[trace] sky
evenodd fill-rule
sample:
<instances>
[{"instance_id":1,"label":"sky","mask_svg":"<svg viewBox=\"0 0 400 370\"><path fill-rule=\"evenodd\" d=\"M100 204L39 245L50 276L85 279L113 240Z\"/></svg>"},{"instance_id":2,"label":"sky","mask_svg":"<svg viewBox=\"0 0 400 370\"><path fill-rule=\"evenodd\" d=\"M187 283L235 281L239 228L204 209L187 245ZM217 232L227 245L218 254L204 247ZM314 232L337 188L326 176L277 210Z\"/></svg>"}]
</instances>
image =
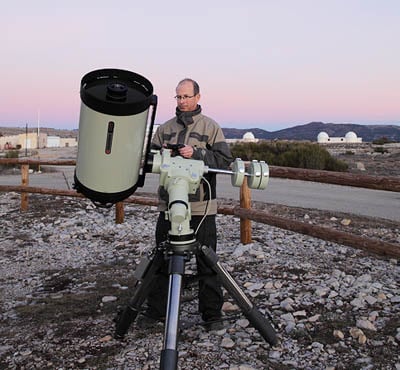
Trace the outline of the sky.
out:
<instances>
[{"instance_id":1,"label":"sky","mask_svg":"<svg viewBox=\"0 0 400 370\"><path fill-rule=\"evenodd\" d=\"M81 79L86 73L103 68L125 69L142 75L152 83L159 102L155 121L158 125L175 114L175 88L179 80L188 77L195 79L200 84L202 112L217 121L222 127L249 128L256 127L272 131L312 122L370 124L400 124L400 0L220 0L185 1L163 0L142 1L130 0L108 1L100 0L33 1L12 0L2 4L0 15L0 126L36 126L72 129L78 128L81 102L79 93Z\"/></svg>"}]
</instances>

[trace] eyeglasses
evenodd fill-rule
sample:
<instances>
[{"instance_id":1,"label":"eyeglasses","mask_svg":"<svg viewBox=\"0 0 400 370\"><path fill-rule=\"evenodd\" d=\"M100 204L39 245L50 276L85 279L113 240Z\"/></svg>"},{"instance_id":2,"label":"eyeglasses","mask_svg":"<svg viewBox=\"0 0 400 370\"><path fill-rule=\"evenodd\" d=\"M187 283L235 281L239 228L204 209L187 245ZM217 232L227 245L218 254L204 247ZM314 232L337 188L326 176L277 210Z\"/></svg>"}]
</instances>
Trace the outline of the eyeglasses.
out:
<instances>
[{"instance_id":1,"label":"eyeglasses","mask_svg":"<svg viewBox=\"0 0 400 370\"><path fill-rule=\"evenodd\" d=\"M182 95L178 95L174 97L177 100L184 100L192 98L195 96L196 96L196 94L191 96L186 95L180 96Z\"/></svg>"}]
</instances>

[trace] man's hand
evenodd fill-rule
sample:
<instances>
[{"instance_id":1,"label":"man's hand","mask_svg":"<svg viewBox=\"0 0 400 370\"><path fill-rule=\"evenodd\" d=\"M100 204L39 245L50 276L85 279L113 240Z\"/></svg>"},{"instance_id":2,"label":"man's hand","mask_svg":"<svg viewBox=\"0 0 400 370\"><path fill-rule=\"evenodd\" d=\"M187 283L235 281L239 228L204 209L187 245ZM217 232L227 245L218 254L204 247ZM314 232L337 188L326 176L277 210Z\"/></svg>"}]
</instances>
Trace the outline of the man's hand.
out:
<instances>
[{"instance_id":1,"label":"man's hand","mask_svg":"<svg viewBox=\"0 0 400 370\"><path fill-rule=\"evenodd\" d=\"M179 153L182 157L187 158L191 158L193 155L194 150L192 146L188 145L184 145L183 147L179 148Z\"/></svg>"}]
</instances>

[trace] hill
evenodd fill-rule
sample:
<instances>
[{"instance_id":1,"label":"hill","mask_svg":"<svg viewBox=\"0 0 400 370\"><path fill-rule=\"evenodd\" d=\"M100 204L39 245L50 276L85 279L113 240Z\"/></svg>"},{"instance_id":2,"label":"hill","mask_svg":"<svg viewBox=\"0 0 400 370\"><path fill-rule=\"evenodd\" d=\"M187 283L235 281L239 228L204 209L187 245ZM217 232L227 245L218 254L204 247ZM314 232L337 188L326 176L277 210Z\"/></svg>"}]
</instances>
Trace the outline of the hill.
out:
<instances>
[{"instance_id":1,"label":"hill","mask_svg":"<svg viewBox=\"0 0 400 370\"><path fill-rule=\"evenodd\" d=\"M257 139L261 139L274 140L272 139L295 140L305 140L316 141L318 135L322 130L332 137L344 137L347 132L352 131L356 133L358 137L362 138L364 142L371 142L374 140L384 137L388 138L390 140L400 142L400 126L394 125L369 125L347 124L338 124L318 122L312 122L304 125L300 125L272 132L257 128L245 129L223 128L224 136L229 139L242 138L245 133L251 131Z\"/></svg>"},{"instance_id":2,"label":"hill","mask_svg":"<svg viewBox=\"0 0 400 370\"><path fill-rule=\"evenodd\" d=\"M40 127L40 132L45 133L49 136L57 136L65 138L78 137L78 129L71 130L63 129L57 129L44 127ZM14 135L23 134L27 131L25 127L0 127L0 136L10 136ZM33 132L37 133L37 128L32 127L28 127L28 131L29 133Z\"/></svg>"},{"instance_id":3,"label":"hill","mask_svg":"<svg viewBox=\"0 0 400 370\"><path fill-rule=\"evenodd\" d=\"M316 122L306 124L275 131L267 131L260 128L241 129L233 128L223 128L224 135L228 139L237 139L242 138L245 133L251 131L256 138L271 140L277 139L288 140L305 140L316 141L318 135L322 130L332 137L344 137L347 132L352 131L356 133L358 137L362 138L363 142L371 142L384 136L390 140L400 142L400 126L396 125L369 125L347 124L340 124ZM42 127L39 132L46 133L50 136L71 137L78 137L78 129L71 130L50 128ZM0 136L5 136L25 133L25 127L0 127ZM28 132L36 132L37 128L28 128Z\"/></svg>"}]
</instances>

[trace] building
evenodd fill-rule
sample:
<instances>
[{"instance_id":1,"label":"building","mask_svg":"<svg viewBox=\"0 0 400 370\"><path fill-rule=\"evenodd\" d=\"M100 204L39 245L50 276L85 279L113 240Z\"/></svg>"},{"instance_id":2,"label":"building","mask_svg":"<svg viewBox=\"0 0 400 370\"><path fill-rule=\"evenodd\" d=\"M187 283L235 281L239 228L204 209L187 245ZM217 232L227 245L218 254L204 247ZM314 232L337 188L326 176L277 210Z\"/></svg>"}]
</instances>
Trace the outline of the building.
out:
<instances>
[{"instance_id":1,"label":"building","mask_svg":"<svg viewBox=\"0 0 400 370\"><path fill-rule=\"evenodd\" d=\"M40 133L39 135L35 132L30 132L16 135L4 136L0 136L0 150L11 150L30 149L34 149L52 147L58 147L77 146L77 142L76 138L62 138L55 136L49 136L45 133Z\"/></svg>"},{"instance_id":2,"label":"building","mask_svg":"<svg viewBox=\"0 0 400 370\"><path fill-rule=\"evenodd\" d=\"M318 134L317 138L317 142L323 144L328 144L333 143L331 144L344 143L362 143L362 138L357 137L356 133L350 131L346 133L345 137L330 137L327 133L322 131Z\"/></svg>"},{"instance_id":3,"label":"building","mask_svg":"<svg viewBox=\"0 0 400 370\"><path fill-rule=\"evenodd\" d=\"M242 139L226 139L227 143L245 142L253 142L255 143L259 141L259 139L255 138L254 134L251 132L247 132L243 135Z\"/></svg>"}]
</instances>

